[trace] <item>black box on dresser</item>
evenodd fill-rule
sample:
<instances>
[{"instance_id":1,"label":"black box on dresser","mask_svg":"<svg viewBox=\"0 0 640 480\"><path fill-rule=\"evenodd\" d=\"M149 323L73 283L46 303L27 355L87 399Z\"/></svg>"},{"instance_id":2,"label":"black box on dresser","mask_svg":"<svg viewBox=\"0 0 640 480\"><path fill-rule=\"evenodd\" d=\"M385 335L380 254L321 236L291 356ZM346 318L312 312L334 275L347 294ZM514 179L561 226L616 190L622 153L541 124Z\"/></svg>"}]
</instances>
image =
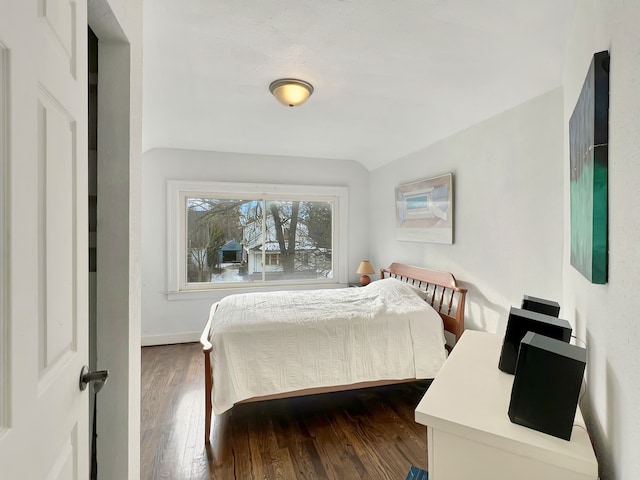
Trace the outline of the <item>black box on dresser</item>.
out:
<instances>
[{"instance_id":1,"label":"black box on dresser","mask_svg":"<svg viewBox=\"0 0 640 480\"><path fill-rule=\"evenodd\" d=\"M498 367L502 371L511 374L515 373L516 362L521 341L527 332L534 332L569 343L571 337L572 329L569 322L552 316L511 307L508 319Z\"/></svg>"},{"instance_id":2,"label":"black box on dresser","mask_svg":"<svg viewBox=\"0 0 640 480\"><path fill-rule=\"evenodd\" d=\"M559 303L554 301L531 296L527 295L523 295L521 308L525 310L532 311L548 315L555 317L559 317L560 307Z\"/></svg>"},{"instance_id":3,"label":"black box on dresser","mask_svg":"<svg viewBox=\"0 0 640 480\"><path fill-rule=\"evenodd\" d=\"M520 346L508 413L510 421L565 440L570 440L586 363L586 349L529 331L524 337Z\"/></svg>"}]
</instances>

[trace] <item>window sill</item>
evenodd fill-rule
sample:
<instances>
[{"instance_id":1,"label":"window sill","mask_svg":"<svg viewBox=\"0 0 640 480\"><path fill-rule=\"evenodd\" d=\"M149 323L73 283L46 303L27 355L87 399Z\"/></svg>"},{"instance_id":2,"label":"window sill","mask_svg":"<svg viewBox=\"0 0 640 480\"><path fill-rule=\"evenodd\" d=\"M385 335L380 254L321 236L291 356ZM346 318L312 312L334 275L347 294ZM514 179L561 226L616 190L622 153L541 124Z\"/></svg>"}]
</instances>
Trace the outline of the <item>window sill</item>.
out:
<instances>
[{"instance_id":1,"label":"window sill","mask_svg":"<svg viewBox=\"0 0 640 480\"><path fill-rule=\"evenodd\" d=\"M197 290L169 291L164 293L169 301L182 300L215 299L219 299L231 294L244 293L278 291L285 291L326 289L343 288L351 285L344 283L325 283L323 284L287 285L244 286L210 289Z\"/></svg>"}]
</instances>

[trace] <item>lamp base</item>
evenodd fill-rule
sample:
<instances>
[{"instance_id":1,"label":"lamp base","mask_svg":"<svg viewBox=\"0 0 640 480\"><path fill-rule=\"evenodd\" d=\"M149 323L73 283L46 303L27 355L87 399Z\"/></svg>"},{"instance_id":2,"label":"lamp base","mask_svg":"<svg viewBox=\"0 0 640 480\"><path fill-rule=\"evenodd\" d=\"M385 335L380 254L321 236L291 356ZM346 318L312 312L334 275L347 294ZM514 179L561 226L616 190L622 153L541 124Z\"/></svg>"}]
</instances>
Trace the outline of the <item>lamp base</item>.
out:
<instances>
[{"instance_id":1,"label":"lamp base","mask_svg":"<svg viewBox=\"0 0 640 480\"><path fill-rule=\"evenodd\" d=\"M360 282L362 286L365 286L369 284L370 282L371 281L369 276L367 275L362 275L360 278Z\"/></svg>"}]
</instances>

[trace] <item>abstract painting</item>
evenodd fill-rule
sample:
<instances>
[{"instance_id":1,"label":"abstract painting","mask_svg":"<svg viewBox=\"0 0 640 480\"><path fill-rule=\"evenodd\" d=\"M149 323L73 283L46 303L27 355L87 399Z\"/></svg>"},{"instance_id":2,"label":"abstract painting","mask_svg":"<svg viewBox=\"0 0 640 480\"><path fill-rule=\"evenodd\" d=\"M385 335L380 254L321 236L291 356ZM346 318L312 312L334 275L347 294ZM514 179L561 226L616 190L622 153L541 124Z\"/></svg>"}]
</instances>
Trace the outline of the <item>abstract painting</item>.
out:
<instances>
[{"instance_id":1,"label":"abstract painting","mask_svg":"<svg viewBox=\"0 0 640 480\"><path fill-rule=\"evenodd\" d=\"M594 55L580 94L569 123L570 149L570 217L571 239L570 261L572 266L592 283L603 284L607 282L607 261L608 241L607 237L608 153L609 57L607 50Z\"/></svg>"},{"instance_id":2,"label":"abstract painting","mask_svg":"<svg viewBox=\"0 0 640 480\"><path fill-rule=\"evenodd\" d=\"M426 242L445 244L453 244L453 197L452 174L450 173L436 177L402 185L395 188L396 215L396 239L405 241Z\"/></svg>"}]
</instances>

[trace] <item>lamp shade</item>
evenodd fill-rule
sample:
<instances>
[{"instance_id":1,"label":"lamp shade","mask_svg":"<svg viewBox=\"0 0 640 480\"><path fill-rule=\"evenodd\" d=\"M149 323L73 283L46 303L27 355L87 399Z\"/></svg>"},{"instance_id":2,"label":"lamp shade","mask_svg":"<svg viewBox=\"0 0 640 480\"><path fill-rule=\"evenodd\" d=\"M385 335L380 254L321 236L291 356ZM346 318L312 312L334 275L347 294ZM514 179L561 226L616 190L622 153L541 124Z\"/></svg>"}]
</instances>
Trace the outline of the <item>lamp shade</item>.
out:
<instances>
[{"instance_id":1,"label":"lamp shade","mask_svg":"<svg viewBox=\"0 0 640 480\"><path fill-rule=\"evenodd\" d=\"M291 107L297 106L303 104L313 92L314 90L313 86L307 82L301 80L289 78L275 80L275 81L270 84L269 89L270 91L278 101L284 105Z\"/></svg>"},{"instance_id":2,"label":"lamp shade","mask_svg":"<svg viewBox=\"0 0 640 480\"><path fill-rule=\"evenodd\" d=\"M361 274L371 274L375 273L375 271L369 260L362 260L360 264L356 272L356 273Z\"/></svg>"}]
</instances>

